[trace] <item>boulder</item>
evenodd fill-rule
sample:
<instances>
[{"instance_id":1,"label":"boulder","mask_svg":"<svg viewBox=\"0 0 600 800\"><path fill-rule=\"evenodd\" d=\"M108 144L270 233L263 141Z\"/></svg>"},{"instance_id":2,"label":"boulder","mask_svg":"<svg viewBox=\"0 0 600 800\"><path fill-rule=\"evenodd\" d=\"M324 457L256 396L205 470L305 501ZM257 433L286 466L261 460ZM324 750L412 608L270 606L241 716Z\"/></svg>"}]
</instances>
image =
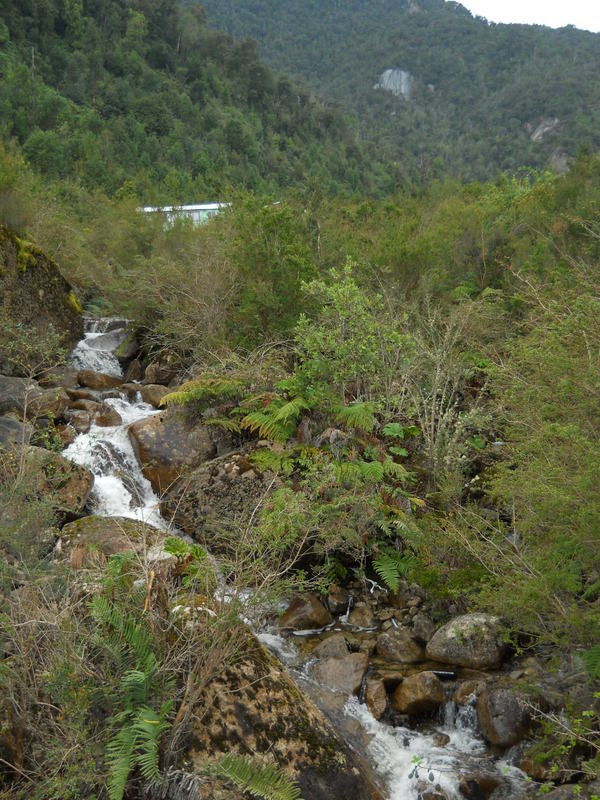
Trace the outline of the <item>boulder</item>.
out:
<instances>
[{"instance_id":1,"label":"boulder","mask_svg":"<svg viewBox=\"0 0 600 800\"><path fill-rule=\"evenodd\" d=\"M334 633L318 644L312 651L311 656L319 658L344 658L348 653L348 648L343 633Z\"/></svg>"},{"instance_id":2,"label":"boulder","mask_svg":"<svg viewBox=\"0 0 600 800\"><path fill-rule=\"evenodd\" d=\"M173 563L176 559L161 548L161 543L164 538L164 533L150 525L137 520L119 517L110 517L88 516L67 524L62 528L60 542L57 550L64 560L69 560L72 568L77 569L94 564L102 563L110 556L120 553L132 551L152 562Z\"/></svg>"},{"instance_id":3,"label":"boulder","mask_svg":"<svg viewBox=\"0 0 600 800\"><path fill-rule=\"evenodd\" d=\"M60 455L38 447L28 447L25 456L25 464L24 469L33 491L39 496L44 496L48 498L55 510L60 520L73 519L82 516L92 488L94 479L92 473L84 467L77 465Z\"/></svg>"},{"instance_id":4,"label":"boulder","mask_svg":"<svg viewBox=\"0 0 600 800\"><path fill-rule=\"evenodd\" d=\"M249 634L245 634L234 657L208 681L198 702L198 712L192 709L191 749L184 755L192 767L202 769L207 759L224 753L237 752L280 765L298 783L303 800L338 800L344 798L355 800L383 800L376 776L366 762L347 745L307 696L295 684L279 663L258 644Z\"/></svg>"},{"instance_id":5,"label":"boulder","mask_svg":"<svg viewBox=\"0 0 600 800\"><path fill-rule=\"evenodd\" d=\"M78 380L81 385L96 390L104 390L119 387L123 382L123 378L92 370L86 369L78 371Z\"/></svg>"},{"instance_id":6,"label":"boulder","mask_svg":"<svg viewBox=\"0 0 600 800\"><path fill-rule=\"evenodd\" d=\"M61 443L64 448L68 447L78 437L78 433L74 427L69 424L58 426L57 425L56 430Z\"/></svg>"},{"instance_id":7,"label":"boulder","mask_svg":"<svg viewBox=\"0 0 600 800\"><path fill-rule=\"evenodd\" d=\"M33 426L26 422L22 422L13 416L2 416L0 419L0 449L8 449L28 444L33 434Z\"/></svg>"},{"instance_id":8,"label":"boulder","mask_svg":"<svg viewBox=\"0 0 600 800\"><path fill-rule=\"evenodd\" d=\"M351 596L347 590L333 583L329 588L327 599L327 606L332 614L343 614L347 611Z\"/></svg>"},{"instance_id":9,"label":"boulder","mask_svg":"<svg viewBox=\"0 0 600 800\"><path fill-rule=\"evenodd\" d=\"M157 408L160 406L160 402L165 395L169 394L171 390L165 386L158 384L144 384L139 386L139 390L142 397L145 402Z\"/></svg>"},{"instance_id":10,"label":"boulder","mask_svg":"<svg viewBox=\"0 0 600 800\"><path fill-rule=\"evenodd\" d=\"M285 630L300 630L319 629L324 627L331 623L332 619L331 615L319 600L317 596L311 593L305 593L295 597L292 601L283 615L279 618L278 623L280 629Z\"/></svg>"},{"instance_id":11,"label":"boulder","mask_svg":"<svg viewBox=\"0 0 600 800\"><path fill-rule=\"evenodd\" d=\"M91 416L102 411L102 403L95 400L80 398L82 399L72 400L69 407L73 410L79 410L87 412Z\"/></svg>"},{"instance_id":12,"label":"boulder","mask_svg":"<svg viewBox=\"0 0 600 800\"><path fill-rule=\"evenodd\" d=\"M46 342L50 328L58 334L60 345L69 351L83 335L83 325L81 310L70 285L61 274L57 264L34 245L20 238L6 228L0 225L0 317L12 324L14 328L19 325L36 337L36 341ZM39 354L31 353L28 360L32 363L39 363L49 355L42 348ZM0 355L0 360L5 362L0 369L11 368L10 354L3 359ZM14 363L10 373L20 374ZM0 352L3 344L0 340Z\"/></svg>"},{"instance_id":13,"label":"boulder","mask_svg":"<svg viewBox=\"0 0 600 800\"><path fill-rule=\"evenodd\" d=\"M461 776L459 783L459 789L463 797L467 798L467 800L487 800L490 796L501 784L501 780L498 775L477 772Z\"/></svg>"},{"instance_id":14,"label":"boulder","mask_svg":"<svg viewBox=\"0 0 600 800\"><path fill-rule=\"evenodd\" d=\"M425 671L406 677L393 693L391 700L392 708L399 713L411 715L419 715L436 709L445 702L445 695L442 683L432 671Z\"/></svg>"},{"instance_id":15,"label":"boulder","mask_svg":"<svg viewBox=\"0 0 600 800\"><path fill-rule=\"evenodd\" d=\"M368 666L368 656L363 653L348 653L340 658L327 658L318 661L313 668L312 674L314 679L321 684L347 695L358 694Z\"/></svg>"},{"instance_id":16,"label":"boulder","mask_svg":"<svg viewBox=\"0 0 600 800\"><path fill-rule=\"evenodd\" d=\"M483 682L472 679L470 679L460 683L453 694L453 701L459 706L463 706L471 702L475 699L483 687Z\"/></svg>"},{"instance_id":17,"label":"boulder","mask_svg":"<svg viewBox=\"0 0 600 800\"><path fill-rule=\"evenodd\" d=\"M506 646L501 637L500 628L500 620L496 617L481 613L465 614L452 620L437 631L427 645L426 652L428 658L438 662L476 669L486 669L499 667L506 651Z\"/></svg>"},{"instance_id":18,"label":"boulder","mask_svg":"<svg viewBox=\"0 0 600 800\"><path fill-rule=\"evenodd\" d=\"M166 386L168 384L176 377L177 371L174 366L166 362L161 362L157 361L149 364L146 368L143 381L144 384L161 384Z\"/></svg>"},{"instance_id":19,"label":"boulder","mask_svg":"<svg viewBox=\"0 0 600 800\"><path fill-rule=\"evenodd\" d=\"M387 660L403 663L417 663L424 660L424 649L422 645L408 629L404 628L391 628L377 636L376 650L378 655Z\"/></svg>"},{"instance_id":20,"label":"boulder","mask_svg":"<svg viewBox=\"0 0 600 800\"><path fill-rule=\"evenodd\" d=\"M111 427L120 425L122 421L121 417L115 409L108 405L103 404L100 410L95 413L93 417L93 420L95 424L101 427Z\"/></svg>"},{"instance_id":21,"label":"boulder","mask_svg":"<svg viewBox=\"0 0 600 800\"><path fill-rule=\"evenodd\" d=\"M70 423L77 433L86 433L89 431L91 424L91 419L90 415L87 411L79 410L70 411L69 417Z\"/></svg>"},{"instance_id":22,"label":"boulder","mask_svg":"<svg viewBox=\"0 0 600 800\"><path fill-rule=\"evenodd\" d=\"M372 628L376 623L371 608L365 603L357 603L354 607L349 616L349 623L354 626L360 628Z\"/></svg>"},{"instance_id":23,"label":"boulder","mask_svg":"<svg viewBox=\"0 0 600 800\"><path fill-rule=\"evenodd\" d=\"M387 708L388 698L384 682L381 677L374 675L369 675L366 680L365 685L365 701L373 716L378 720L383 716Z\"/></svg>"},{"instance_id":24,"label":"boulder","mask_svg":"<svg viewBox=\"0 0 600 800\"><path fill-rule=\"evenodd\" d=\"M527 736L531 723L530 713L519 698L508 688L496 688L484 687L477 698L477 715L482 734L489 743L505 747L509 747L519 742Z\"/></svg>"},{"instance_id":25,"label":"boulder","mask_svg":"<svg viewBox=\"0 0 600 800\"><path fill-rule=\"evenodd\" d=\"M411 624L413 636L426 644L432 637L435 629L431 618L426 614L420 611L412 618L412 624Z\"/></svg>"},{"instance_id":26,"label":"boulder","mask_svg":"<svg viewBox=\"0 0 600 800\"><path fill-rule=\"evenodd\" d=\"M218 452L208 427L177 411L168 410L133 423L128 430L133 448L145 476L151 483L155 492L161 493L168 489L184 473L215 457Z\"/></svg>"},{"instance_id":27,"label":"boulder","mask_svg":"<svg viewBox=\"0 0 600 800\"><path fill-rule=\"evenodd\" d=\"M129 364L125 372L125 381L128 383L141 380L143 376L143 371L141 363L138 358L134 358Z\"/></svg>"},{"instance_id":28,"label":"boulder","mask_svg":"<svg viewBox=\"0 0 600 800\"><path fill-rule=\"evenodd\" d=\"M55 387L44 390L30 401L27 408L27 416L32 419L45 416L55 419L59 419L63 417L69 404L69 398L65 390L61 387Z\"/></svg>"},{"instance_id":29,"label":"boulder","mask_svg":"<svg viewBox=\"0 0 600 800\"><path fill-rule=\"evenodd\" d=\"M22 416L25 410L34 400L42 394L39 384L33 380L19 377L7 376L2 375L0 378L0 414L16 413Z\"/></svg>"},{"instance_id":30,"label":"boulder","mask_svg":"<svg viewBox=\"0 0 600 800\"><path fill-rule=\"evenodd\" d=\"M78 370L72 367L64 366L51 368L42 374L38 379L40 386L47 388L60 387L66 390L76 390L79 385L78 378Z\"/></svg>"}]
</instances>

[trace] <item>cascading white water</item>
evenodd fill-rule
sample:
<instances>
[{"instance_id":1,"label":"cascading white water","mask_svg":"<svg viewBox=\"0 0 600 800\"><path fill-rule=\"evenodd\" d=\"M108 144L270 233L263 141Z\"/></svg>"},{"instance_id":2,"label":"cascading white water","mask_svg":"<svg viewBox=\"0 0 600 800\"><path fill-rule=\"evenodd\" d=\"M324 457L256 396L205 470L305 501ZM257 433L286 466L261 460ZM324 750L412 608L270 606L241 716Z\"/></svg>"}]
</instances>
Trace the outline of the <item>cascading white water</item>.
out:
<instances>
[{"instance_id":1,"label":"cascading white water","mask_svg":"<svg viewBox=\"0 0 600 800\"><path fill-rule=\"evenodd\" d=\"M102 427L92 424L88 433L80 434L62 454L76 463L87 467L94 475L95 480L92 495L95 513L104 516L120 516L138 519L162 529L167 527L160 514L158 497L154 493L148 480L143 476L133 450L127 431L128 426L136 421L157 413L153 407L143 402L138 396L133 402L124 397L110 398L103 401L118 412L122 420L121 424L111 427ZM90 369L121 377L122 373L119 363L111 351L125 338L125 320L87 320L85 338L77 345L71 355L71 362L79 369Z\"/></svg>"}]
</instances>

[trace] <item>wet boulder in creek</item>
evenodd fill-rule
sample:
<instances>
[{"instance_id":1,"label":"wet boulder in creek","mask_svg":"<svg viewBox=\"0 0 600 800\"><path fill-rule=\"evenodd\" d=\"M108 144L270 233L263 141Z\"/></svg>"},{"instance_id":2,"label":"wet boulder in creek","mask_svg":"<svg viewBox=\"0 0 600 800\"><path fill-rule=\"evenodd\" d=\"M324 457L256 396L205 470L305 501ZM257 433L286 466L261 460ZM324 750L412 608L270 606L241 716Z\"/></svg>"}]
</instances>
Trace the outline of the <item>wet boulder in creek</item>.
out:
<instances>
[{"instance_id":1,"label":"wet boulder in creek","mask_svg":"<svg viewBox=\"0 0 600 800\"><path fill-rule=\"evenodd\" d=\"M489 743L505 747L509 747L516 744L527 736L531 720L529 712L517 695L508 688L501 688L495 689L486 686L480 693L477 699L477 713L480 726L483 735Z\"/></svg>"},{"instance_id":2,"label":"wet boulder in creek","mask_svg":"<svg viewBox=\"0 0 600 800\"><path fill-rule=\"evenodd\" d=\"M180 411L170 409L165 412L148 417L132 424L127 431L144 475L150 482L155 492L161 493L167 490L186 472L217 456L217 447L208 428Z\"/></svg>"},{"instance_id":3,"label":"wet boulder in creek","mask_svg":"<svg viewBox=\"0 0 600 800\"><path fill-rule=\"evenodd\" d=\"M318 658L344 658L349 652L344 635L341 633L335 633L323 640L313 649L311 655Z\"/></svg>"},{"instance_id":4,"label":"wet boulder in creek","mask_svg":"<svg viewBox=\"0 0 600 800\"><path fill-rule=\"evenodd\" d=\"M506 651L506 646L501 637L500 621L497 617L481 613L474 613L460 616L453 619L440 628L433 636L427 645L426 652L428 658L443 663L477 669L499 668Z\"/></svg>"},{"instance_id":5,"label":"wet boulder in creek","mask_svg":"<svg viewBox=\"0 0 600 800\"><path fill-rule=\"evenodd\" d=\"M329 688L347 695L358 694L368 666L368 656L363 653L348 653L341 657L326 658L318 661L313 668L312 675L317 682Z\"/></svg>"},{"instance_id":6,"label":"wet boulder in creek","mask_svg":"<svg viewBox=\"0 0 600 800\"><path fill-rule=\"evenodd\" d=\"M104 390L119 387L123 382L123 378L118 377L104 373L88 369L78 371L78 380L81 385L88 388L98 390Z\"/></svg>"},{"instance_id":7,"label":"wet boulder in creek","mask_svg":"<svg viewBox=\"0 0 600 800\"><path fill-rule=\"evenodd\" d=\"M376 650L378 655L387 660L406 664L417 663L424 660L424 649L422 645L408 629L404 628L391 628L377 636Z\"/></svg>"},{"instance_id":8,"label":"wet boulder in creek","mask_svg":"<svg viewBox=\"0 0 600 800\"><path fill-rule=\"evenodd\" d=\"M332 622L332 617L328 610L325 608L316 595L312 593L305 593L295 597L278 621L278 625L281 630L300 630L319 629L324 627Z\"/></svg>"},{"instance_id":9,"label":"wet boulder in creek","mask_svg":"<svg viewBox=\"0 0 600 800\"><path fill-rule=\"evenodd\" d=\"M445 695L443 685L437 676L432 671L424 671L406 677L393 693L391 700L392 708L399 713L411 715L419 715L436 709L445 702Z\"/></svg>"},{"instance_id":10,"label":"wet boulder in creek","mask_svg":"<svg viewBox=\"0 0 600 800\"><path fill-rule=\"evenodd\" d=\"M251 634L246 634L233 659L208 682L198 703L198 713L192 715L191 746L183 757L200 771L208 758L224 753L237 752L270 763L274 761L298 783L303 800L338 800L345 797L354 800L383 800L376 776L369 766L351 750L309 698L299 689L277 661L259 645Z\"/></svg>"},{"instance_id":11,"label":"wet boulder in creek","mask_svg":"<svg viewBox=\"0 0 600 800\"><path fill-rule=\"evenodd\" d=\"M464 775L460 777L459 788L461 795L469 800L488 800L492 794L501 784L501 780L498 775L491 774L490 773L473 773Z\"/></svg>"},{"instance_id":12,"label":"wet boulder in creek","mask_svg":"<svg viewBox=\"0 0 600 800\"><path fill-rule=\"evenodd\" d=\"M380 676L372 674L367 677L365 684L365 701L373 716L378 720L383 716L387 708L388 700L387 694L384 682Z\"/></svg>"},{"instance_id":13,"label":"wet boulder in creek","mask_svg":"<svg viewBox=\"0 0 600 800\"><path fill-rule=\"evenodd\" d=\"M342 614L347 611L351 597L350 593L345 589L335 584L330 585L327 597L327 606L332 614Z\"/></svg>"}]
</instances>

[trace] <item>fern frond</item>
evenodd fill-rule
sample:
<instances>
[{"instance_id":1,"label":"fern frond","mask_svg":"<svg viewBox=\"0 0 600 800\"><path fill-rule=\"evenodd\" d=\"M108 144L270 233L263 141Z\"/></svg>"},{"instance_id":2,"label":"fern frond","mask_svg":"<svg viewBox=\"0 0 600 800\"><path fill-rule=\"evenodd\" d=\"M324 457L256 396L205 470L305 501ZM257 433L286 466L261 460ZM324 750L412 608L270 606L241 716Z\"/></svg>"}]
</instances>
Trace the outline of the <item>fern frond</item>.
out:
<instances>
[{"instance_id":1,"label":"fern frond","mask_svg":"<svg viewBox=\"0 0 600 800\"><path fill-rule=\"evenodd\" d=\"M394 593L398 591L400 583L400 578L408 573L414 564L414 557L405 555L399 553L386 551L379 554L372 562L374 570L383 583L385 587Z\"/></svg>"},{"instance_id":2,"label":"fern frond","mask_svg":"<svg viewBox=\"0 0 600 800\"><path fill-rule=\"evenodd\" d=\"M211 417L203 419L203 424L206 425L218 426L230 432L239 434L241 430L240 424L238 420L233 419L226 417Z\"/></svg>"},{"instance_id":3,"label":"fern frond","mask_svg":"<svg viewBox=\"0 0 600 800\"><path fill-rule=\"evenodd\" d=\"M292 421L297 422L303 410L310 410L310 405L304 398L297 396L286 402L275 412L274 417L275 421L285 423Z\"/></svg>"},{"instance_id":4,"label":"fern frond","mask_svg":"<svg viewBox=\"0 0 600 800\"><path fill-rule=\"evenodd\" d=\"M247 385L239 379L221 376L206 376L201 378L184 383L177 390L166 395L160 401L160 406L185 405L192 403L200 403L234 398L242 394Z\"/></svg>"},{"instance_id":5,"label":"fern frond","mask_svg":"<svg viewBox=\"0 0 600 800\"><path fill-rule=\"evenodd\" d=\"M594 679L600 678L600 645L595 645L582 655L582 661L589 675Z\"/></svg>"},{"instance_id":6,"label":"fern frond","mask_svg":"<svg viewBox=\"0 0 600 800\"><path fill-rule=\"evenodd\" d=\"M347 427L359 429L366 432L372 432L375 425L375 403L370 402L355 402L347 406L340 407L337 412L336 416L339 422Z\"/></svg>"},{"instance_id":7,"label":"fern frond","mask_svg":"<svg viewBox=\"0 0 600 800\"><path fill-rule=\"evenodd\" d=\"M107 762L108 772L107 783L110 800L122 800L128 778L134 766L135 761L134 750L136 742L136 734L131 726L126 725L107 743Z\"/></svg>"},{"instance_id":8,"label":"fern frond","mask_svg":"<svg viewBox=\"0 0 600 800\"><path fill-rule=\"evenodd\" d=\"M276 420L274 415L264 411L254 411L246 415L240 422L241 428L253 432L257 432L260 436L274 441L285 442L291 435L296 427L294 421L283 422L280 420Z\"/></svg>"},{"instance_id":9,"label":"fern frond","mask_svg":"<svg viewBox=\"0 0 600 800\"><path fill-rule=\"evenodd\" d=\"M255 797L265 800L301 800L300 789L285 773L274 765L262 765L238 755L230 754L225 756L217 762L215 769L217 775L233 783L244 791Z\"/></svg>"},{"instance_id":10,"label":"fern frond","mask_svg":"<svg viewBox=\"0 0 600 800\"><path fill-rule=\"evenodd\" d=\"M138 709L132 726L136 736L137 753L135 757L135 762L140 769L142 775L147 781L157 780L159 776L159 751L161 734L167 729L168 725L162 714L158 714L147 706L142 706Z\"/></svg>"},{"instance_id":11,"label":"fern frond","mask_svg":"<svg viewBox=\"0 0 600 800\"><path fill-rule=\"evenodd\" d=\"M408 472L403 465L395 462L391 458L387 458L383 463L383 469L385 474L398 480L405 480L408 476Z\"/></svg>"},{"instance_id":12,"label":"fern frond","mask_svg":"<svg viewBox=\"0 0 600 800\"><path fill-rule=\"evenodd\" d=\"M358 465L360 472L364 479L370 482L379 482L383 479L385 472L384 466L381 462L377 461L365 462L367 461L359 461Z\"/></svg>"}]
</instances>

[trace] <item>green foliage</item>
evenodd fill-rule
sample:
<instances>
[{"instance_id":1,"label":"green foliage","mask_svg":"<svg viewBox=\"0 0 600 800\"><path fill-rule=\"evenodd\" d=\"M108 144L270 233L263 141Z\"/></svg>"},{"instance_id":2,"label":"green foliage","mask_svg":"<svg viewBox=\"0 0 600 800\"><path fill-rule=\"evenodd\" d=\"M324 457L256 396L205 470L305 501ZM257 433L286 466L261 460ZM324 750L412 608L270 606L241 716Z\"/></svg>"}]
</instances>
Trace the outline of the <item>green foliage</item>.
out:
<instances>
[{"instance_id":1,"label":"green foliage","mask_svg":"<svg viewBox=\"0 0 600 800\"><path fill-rule=\"evenodd\" d=\"M182 384L176 392L172 392L164 396L161 401L162 406L197 404L201 406L215 402L220 402L240 396L246 387L244 382L236 378L221 376L212 376L208 375Z\"/></svg>"},{"instance_id":2,"label":"green foliage","mask_svg":"<svg viewBox=\"0 0 600 800\"><path fill-rule=\"evenodd\" d=\"M337 412L337 419L343 424L349 428L355 428L367 432L372 432L375 425L375 403L371 402L354 402L346 406L339 408Z\"/></svg>"},{"instance_id":3,"label":"green foliage","mask_svg":"<svg viewBox=\"0 0 600 800\"><path fill-rule=\"evenodd\" d=\"M390 160L402 164L403 173L420 186L449 173L467 180L495 179L500 169L514 173L522 167L543 168L557 151L574 157L582 145L597 151L600 144L600 128L592 110L600 97L594 78L596 70L596 39L594 33L567 28L556 30L541 26L490 24L481 17L469 13L463 6L441 0L424 0L416 5L385 0L370 5L361 0L325 0L317 5L291 0L207 0L204 4L213 22L238 38L250 37L258 42L261 54L273 66L305 81L315 92L334 98L358 119L361 135ZM409 99L373 87L382 71L391 68L402 69L414 76ZM561 121L542 136L531 137L541 121Z\"/></svg>"},{"instance_id":4,"label":"green foliage","mask_svg":"<svg viewBox=\"0 0 600 800\"><path fill-rule=\"evenodd\" d=\"M393 592L397 592L399 588L401 578L407 575L414 566L414 559L406 555L400 553L390 548L385 549L372 559L372 565L374 570L383 583L386 588Z\"/></svg>"},{"instance_id":5,"label":"green foliage","mask_svg":"<svg viewBox=\"0 0 600 800\"><path fill-rule=\"evenodd\" d=\"M583 654L582 658L585 668L592 679L596 680L600 678L600 645L595 645Z\"/></svg>"},{"instance_id":6,"label":"green foliage","mask_svg":"<svg viewBox=\"0 0 600 800\"><path fill-rule=\"evenodd\" d=\"M286 442L296 429L301 414L310 408L309 403L303 398L299 396L286 400L275 395L263 395L263 396L247 399L240 408L261 404L260 408L245 414L240 421L240 427L251 432L257 432L259 436L280 442Z\"/></svg>"},{"instance_id":7,"label":"green foliage","mask_svg":"<svg viewBox=\"0 0 600 800\"><path fill-rule=\"evenodd\" d=\"M235 754L228 754L220 759L213 768L215 774L229 781L252 796L266 800L301 800L300 789L282 770L273 765L264 765Z\"/></svg>"}]
</instances>

